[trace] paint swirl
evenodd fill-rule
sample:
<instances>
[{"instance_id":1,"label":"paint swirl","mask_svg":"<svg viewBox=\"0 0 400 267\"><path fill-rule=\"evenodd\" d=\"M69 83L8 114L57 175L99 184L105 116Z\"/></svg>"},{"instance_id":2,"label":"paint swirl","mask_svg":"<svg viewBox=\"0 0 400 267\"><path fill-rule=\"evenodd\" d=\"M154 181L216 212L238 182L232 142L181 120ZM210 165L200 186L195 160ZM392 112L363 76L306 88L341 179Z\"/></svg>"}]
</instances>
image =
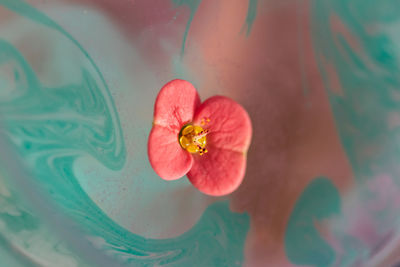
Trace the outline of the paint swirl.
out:
<instances>
[{"instance_id":1,"label":"paint swirl","mask_svg":"<svg viewBox=\"0 0 400 267\"><path fill-rule=\"evenodd\" d=\"M0 39L0 75L1 87L0 112L3 126L0 130L12 146L14 155L22 159L31 175L19 177L16 182L26 194L23 198L40 207L40 212L36 213L38 208L23 207L17 193L12 185L2 187L4 192L0 199L0 229L5 243L14 246L31 262L38 264L58 261L60 266L104 266L117 265L149 266L160 265L189 266L195 263L210 266L237 266L243 263L243 244L249 225L247 214L235 214L230 211L226 202L216 203L208 207L195 226L181 236L165 239L151 239L131 232L119 225L103 212L82 188L76 176L85 174L77 171L77 164L82 158L92 160L100 168L116 172L120 171L127 165L126 148L119 116L105 79L93 60L78 42L62 28L41 12L22 1L1 0L1 5L29 21L56 32L57 41L64 43L62 53L65 65L55 66L56 70L51 76L40 75L40 66L30 64L30 55L25 53L6 38ZM23 243L29 235L35 241ZM73 64L68 63L68 57L75 59Z\"/></svg>"}]
</instances>

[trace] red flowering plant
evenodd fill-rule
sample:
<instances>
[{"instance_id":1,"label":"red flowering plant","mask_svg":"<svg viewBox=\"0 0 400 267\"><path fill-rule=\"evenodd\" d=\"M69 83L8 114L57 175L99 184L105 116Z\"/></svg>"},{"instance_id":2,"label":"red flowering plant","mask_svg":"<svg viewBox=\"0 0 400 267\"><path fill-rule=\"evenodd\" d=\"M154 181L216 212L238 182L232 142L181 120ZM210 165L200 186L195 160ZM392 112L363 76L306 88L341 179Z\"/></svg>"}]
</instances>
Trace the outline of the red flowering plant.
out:
<instances>
[{"instance_id":1,"label":"red flowering plant","mask_svg":"<svg viewBox=\"0 0 400 267\"><path fill-rule=\"evenodd\" d=\"M148 154L149 160L155 172L162 178L166 180L173 180L178 179L186 175L191 183L200 191L208 195L219 196L229 194L238 188L245 175L247 151L251 142L252 130L251 121L248 114L243 107L231 99L223 96L214 96L201 103L197 91L192 84L184 80L173 80L162 87L155 101L153 126L148 141Z\"/></svg>"}]
</instances>

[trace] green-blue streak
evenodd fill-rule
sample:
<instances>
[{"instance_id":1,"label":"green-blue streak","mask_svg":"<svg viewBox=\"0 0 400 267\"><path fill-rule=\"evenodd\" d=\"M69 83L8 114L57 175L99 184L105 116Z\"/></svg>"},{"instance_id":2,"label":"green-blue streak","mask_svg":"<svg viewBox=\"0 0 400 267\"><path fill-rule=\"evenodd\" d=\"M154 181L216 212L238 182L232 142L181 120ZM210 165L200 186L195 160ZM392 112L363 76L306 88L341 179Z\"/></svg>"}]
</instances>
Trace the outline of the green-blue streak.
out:
<instances>
[{"instance_id":1,"label":"green-blue streak","mask_svg":"<svg viewBox=\"0 0 400 267\"><path fill-rule=\"evenodd\" d=\"M327 219L335 214L339 214L340 210L340 198L339 193L336 188L329 179L321 177L314 180L308 185L299 198L296 203L293 211L290 216L285 235L285 248L288 259L292 262L299 265L314 266L322 267L331 265L335 260L335 251L321 237L316 228L315 224L322 220Z\"/></svg>"},{"instance_id":2,"label":"green-blue streak","mask_svg":"<svg viewBox=\"0 0 400 267\"><path fill-rule=\"evenodd\" d=\"M400 184L398 177L398 163L400 159L399 126L389 126L388 115L398 113L400 109L400 102L394 95L400 93L400 82L398 57L400 50L399 42L400 2L392 0L376 1L351 0L322 0L311 2L311 27L314 51L321 74L326 88L340 139L353 171L356 184L352 192L360 203L366 203L377 196L364 184L382 174L390 176L396 184ZM321 239L316 237L316 231L309 223L306 230L314 232L309 237L312 242L301 248L300 243L304 238L295 235L297 231L289 229L296 224L295 219L302 204L302 198L297 203L287 230L286 248L292 247L289 258L294 264L309 264L315 266L327 266L315 260L324 258L329 265L333 260L333 249L321 243ZM339 258L335 259L340 266L350 266L368 262L370 256L374 254L378 243L384 248L385 240L375 240L374 244L366 244L345 231L347 226L344 222L334 234L343 249ZM399 227L399 218L396 211L387 208L378 212L366 210L376 226L379 233L389 233ZM346 31L359 44L355 49L343 33L334 31L332 23L334 16L341 22ZM332 88L326 62L330 63L337 75L340 82L340 88ZM336 200L332 198L332 202L319 204L330 211ZM304 227L303 220L299 220L298 231ZM318 248L315 252L314 259L310 258L313 247ZM309 186L304 192L302 197L310 191ZM344 94L336 94L337 90ZM298 250L294 249L298 244ZM355 207L361 209L366 207Z\"/></svg>"},{"instance_id":3,"label":"green-blue streak","mask_svg":"<svg viewBox=\"0 0 400 267\"><path fill-rule=\"evenodd\" d=\"M120 170L125 164L125 147L118 115L108 87L101 73L89 55L77 41L61 27L41 12L20 0L0 0L0 4L35 23L57 31L63 39L71 41L77 48L77 54L82 54L82 64L74 67L80 71L80 81L61 84L55 87L48 87L43 84L27 60L15 46L6 39L0 39L0 73L2 68L14 70L12 77L6 75L6 79L12 79L16 87L4 99L0 99L0 112L4 119L5 128L1 130L9 139L32 172L36 188L32 188L32 192L43 192L44 198L49 200L58 207L60 212L73 218L88 236L101 238L99 253L105 254L119 262L130 265L149 266L167 264L175 266L192 266L196 264L204 266L230 266L241 265L243 261L243 248L246 235L249 228L249 217L245 214L236 214L231 212L226 202L211 205L192 229L179 237L167 239L148 239L132 233L121 227L104 214L82 189L77 180L73 168L76 161L82 156L95 158L101 164L112 170ZM35 226L29 223L15 224L16 218L9 218L4 214L0 214L0 221L5 222L10 231L17 231ZM21 217L20 221L25 223L27 218ZM67 78L69 73L62 73ZM41 222L37 218L32 221Z\"/></svg>"},{"instance_id":4,"label":"green-blue streak","mask_svg":"<svg viewBox=\"0 0 400 267\"><path fill-rule=\"evenodd\" d=\"M186 25L181 48L181 56L185 55L184 54L187 38L190 27L198 8L202 1L203 0L172 0L173 3L178 6L187 6L190 10L190 15L188 21ZM244 28L246 29L246 33L247 37L250 34L252 26L256 18L257 12L257 10L258 0L249 0L248 7L247 15L246 16Z\"/></svg>"},{"instance_id":5,"label":"green-blue streak","mask_svg":"<svg viewBox=\"0 0 400 267\"><path fill-rule=\"evenodd\" d=\"M183 39L181 49L181 56L183 56L185 49L186 42L191 23L192 23L193 19L198 8L202 0L172 0L175 5L180 6L187 6L190 10L190 14L185 30L183 37Z\"/></svg>"},{"instance_id":6,"label":"green-blue streak","mask_svg":"<svg viewBox=\"0 0 400 267\"><path fill-rule=\"evenodd\" d=\"M249 0L247 15L246 16L244 28L246 28L246 35L249 36L251 32L252 27L255 20L256 19L257 11L258 0Z\"/></svg>"}]
</instances>

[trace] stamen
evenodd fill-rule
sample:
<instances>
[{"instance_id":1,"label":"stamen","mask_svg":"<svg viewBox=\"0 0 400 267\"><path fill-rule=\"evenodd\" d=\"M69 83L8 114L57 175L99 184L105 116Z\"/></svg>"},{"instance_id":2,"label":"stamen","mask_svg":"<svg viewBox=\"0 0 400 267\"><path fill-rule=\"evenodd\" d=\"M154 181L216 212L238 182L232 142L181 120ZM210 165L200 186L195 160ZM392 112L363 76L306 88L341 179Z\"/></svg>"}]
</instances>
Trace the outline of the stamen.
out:
<instances>
[{"instance_id":1,"label":"stamen","mask_svg":"<svg viewBox=\"0 0 400 267\"><path fill-rule=\"evenodd\" d=\"M193 153L198 153L201 155L208 152L206 148L205 149L206 143L206 136L209 132L208 128L205 131L202 127L194 125L188 124L184 126L183 126L180 132L179 137L179 142L182 148L187 150L188 152Z\"/></svg>"}]
</instances>

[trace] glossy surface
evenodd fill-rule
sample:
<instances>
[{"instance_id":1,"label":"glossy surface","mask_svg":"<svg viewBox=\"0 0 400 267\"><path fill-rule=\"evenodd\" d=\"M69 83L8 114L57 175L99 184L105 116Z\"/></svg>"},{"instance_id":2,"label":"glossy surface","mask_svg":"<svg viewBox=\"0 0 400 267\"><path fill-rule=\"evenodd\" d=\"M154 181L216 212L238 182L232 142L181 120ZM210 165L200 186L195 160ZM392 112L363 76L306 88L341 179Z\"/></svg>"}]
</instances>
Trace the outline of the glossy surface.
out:
<instances>
[{"instance_id":1,"label":"glossy surface","mask_svg":"<svg viewBox=\"0 0 400 267\"><path fill-rule=\"evenodd\" d=\"M391 266L399 260L399 221L400 195L398 134L400 102L399 82L399 4L395 0L375 1L354 0L284 1L231 0L227 5L222 1L176 0L117 1L99 0L40 1L0 0L0 256L11 266L47 265L68 266L117 266L121 265L212 266L264 266L266 262L273 266ZM224 94L239 103L248 111L253 127L253 141L247 153L247 172L242 184L234 194L225 198L206 197L194 188L187 179L163 181L153 172L146 155L148 134L152 126L153 106L160 87L174 78L189 80L195 85L203 99Z\"/></svg>"}]
</instances>

